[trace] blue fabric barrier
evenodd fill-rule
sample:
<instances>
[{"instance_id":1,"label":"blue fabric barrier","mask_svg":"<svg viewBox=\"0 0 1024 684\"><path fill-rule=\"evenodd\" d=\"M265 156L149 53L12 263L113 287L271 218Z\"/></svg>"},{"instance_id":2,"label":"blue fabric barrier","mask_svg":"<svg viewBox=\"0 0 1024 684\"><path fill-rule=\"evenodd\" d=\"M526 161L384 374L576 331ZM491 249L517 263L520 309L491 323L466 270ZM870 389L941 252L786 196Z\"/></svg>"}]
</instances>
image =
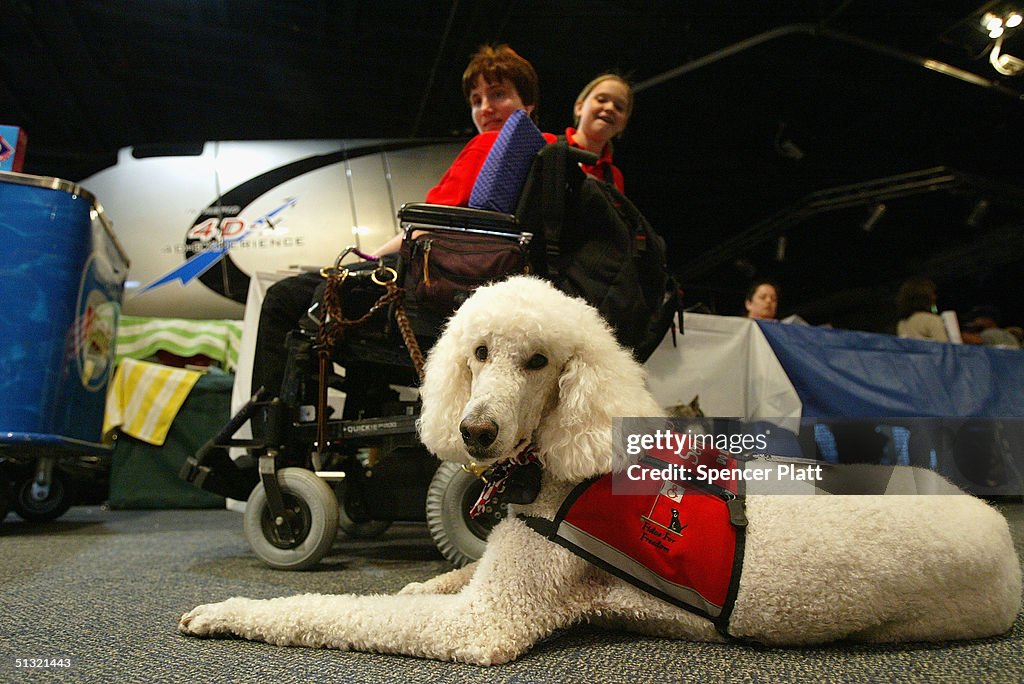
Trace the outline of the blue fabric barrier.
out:
<instances>
[{"instance_id":1,"label":"blue fabric barrier","mask_svg":"<svg viewBox=\"0 0 1024 684\"><path fill-rule=\"evenodd\" d=\"M802 403L804 417L1020 417L1024 416L1024 353L1020 351L902 339L893 336L766 322L758 322L759 327L789 378Z\"/></svg>"},{"instance_id":2,"label":"blue fabric barrier","mask_svg":"<svg viewBox=\"0 0 1024 684\"><path fill-rule=\"evenodd\" d=\"M1024 496L1024 352L902 339L893 336L755 321L744 318L686 314L685 334L675 348L668 336L647 364L652 391L663 407L688 402L697 394L713 433L761 434L767 438L766 452L775 456L800 457L838 464L913 465L937 471L960 487L983 496Z\"/></svg>"}]
</instances>

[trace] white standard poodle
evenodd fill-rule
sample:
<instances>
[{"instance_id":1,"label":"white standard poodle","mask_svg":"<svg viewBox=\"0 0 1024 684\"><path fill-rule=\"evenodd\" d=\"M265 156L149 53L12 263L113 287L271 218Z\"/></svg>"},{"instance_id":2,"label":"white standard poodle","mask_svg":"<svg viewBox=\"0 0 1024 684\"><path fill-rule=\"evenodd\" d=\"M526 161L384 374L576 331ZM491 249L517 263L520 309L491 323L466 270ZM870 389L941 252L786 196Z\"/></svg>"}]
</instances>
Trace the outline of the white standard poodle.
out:
<instances>
[{"instance_id":1,"label":"white standard poodle","mask_svg":"<svg viewBox=\"0 0 1024 684\"><path fill-rule=\"evenodd\" d=\"M1005 519L985 502L969 496L776 496L747 496L747 526L741 578L728 627L729 636L771 644L809 644L844 639L876 642L966 639L1002 634L1013 625L1021 605L1021 571ZM518 277L479 289L451 319L427 362L420 430L423 443L442 459L463 463L491 463L512 457L533 444L543 471L538 498L516 512L551 519L570 490L583 480L613 470L612 419L618 416L657 416L663 414L645 387L645 372L616 341L596 310L534 277ZM519 518L509 517L495 527L480 561L388 595L304 595L266 600L239 598L199 606L180 617L179 629L184 634L210 637L231 635L281 645L361 650L490 665L514 660L551 632L584 621L654 635L695 640L724 641L711 621L659 599L611 575L534 531Z\"/></svg>"}]
</instances>

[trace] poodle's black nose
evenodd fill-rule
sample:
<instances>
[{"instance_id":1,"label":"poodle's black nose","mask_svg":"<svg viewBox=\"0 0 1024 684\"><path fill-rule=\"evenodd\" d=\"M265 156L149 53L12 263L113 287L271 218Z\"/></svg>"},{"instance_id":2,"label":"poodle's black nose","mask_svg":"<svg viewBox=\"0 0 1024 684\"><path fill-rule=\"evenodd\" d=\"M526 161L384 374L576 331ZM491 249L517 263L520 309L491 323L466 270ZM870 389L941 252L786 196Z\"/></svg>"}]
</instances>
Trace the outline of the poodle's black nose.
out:
<instances>
[{"instance_id":1,"label":"poodle's black nose","mask_svg":"<svg viewBox=\"0 0 1024 684\"><path fill-rule=\"evenodd\" d=\"M468 449L473 450L487 449L496 439L498 434L498 426L493 420L487 419L476 419L466 418L460 424L460 432L464 443Z\"/></svg>"}]
</instances>

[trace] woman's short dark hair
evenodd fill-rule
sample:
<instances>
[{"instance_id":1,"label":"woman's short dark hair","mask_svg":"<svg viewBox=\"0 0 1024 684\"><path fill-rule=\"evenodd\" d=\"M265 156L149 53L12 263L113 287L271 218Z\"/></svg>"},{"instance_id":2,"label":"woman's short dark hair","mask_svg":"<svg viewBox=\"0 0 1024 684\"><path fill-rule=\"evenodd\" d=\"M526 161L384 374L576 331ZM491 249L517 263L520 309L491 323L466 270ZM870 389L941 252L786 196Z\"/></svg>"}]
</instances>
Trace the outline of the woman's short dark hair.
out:
<instances>
[{"instance_id":1,"label":"woman's short dark hair","mask_svg":"<svg viewBox=\"0 0 1024 684\"><path fill-rule=\"evenodd\" d=\"M530 62L522 57L506 44L498 45L483 45L474 53L463 75L462 81L463 91L467 101L480 76L488 83L494 84L506 79L514 85L524 105L535 107L530 115L534 122L538 122L539 94L539 81L536 71Z\"/></svg>"},{"instance_id":2,"label":"woman's short dark hair","mask_svg":"<svg viewBox=\"0 0 1024 684\"><path fill-rule=\"evenodd\" d=\"M930 279L923 277L914 277L906 280L901 286L896 298L898 314L901 319L907 318L914 313L920 311L931 312L937 292L936 284Z\"/></svg>"},{"instance_id":3,"label":"woman's short dark hair","mask_svg":"<svg viewBox=\"0 0 1024 684\"><path fill-rule=\"evenodd\" d=\"M781 290L777 282L768 278L763 278L754 281L748 289L745 295L745 301L751 301L760 286L765 285L771 286L775 291L777 298L781 298Z\"/></svg>"}]
</instances>

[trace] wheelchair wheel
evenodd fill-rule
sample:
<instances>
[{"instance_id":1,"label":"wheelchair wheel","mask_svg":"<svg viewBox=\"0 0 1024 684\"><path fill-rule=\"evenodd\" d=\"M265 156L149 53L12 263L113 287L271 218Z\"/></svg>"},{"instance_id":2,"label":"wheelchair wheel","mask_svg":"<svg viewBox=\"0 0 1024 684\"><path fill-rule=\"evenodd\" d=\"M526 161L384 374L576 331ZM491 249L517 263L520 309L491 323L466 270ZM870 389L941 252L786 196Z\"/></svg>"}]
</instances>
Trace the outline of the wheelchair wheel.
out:
<instances>
[{"instance_id":1,"label":"wheelchair wheel","mask_svg":"<svg viewBox=\"0 0 1024 684\"><path fill-rule=\"evenodd\" d=\"M506 504L492 504L487 512L474 520L469 517L469 510L476 501L483 487L483 481L464 471L458 464L444 462L438 468L430 483L426 501L426 515L428 528L435 543L443 555L458 568L481 558L489 531L508 513Z\"/></svg>"},{"instance_id":2,"label":"wheelchair wheel","mask_svg":"<svg viewBox=\"0 0 1024 684\"><path fill-rule=\"evenodd\" d=\"M42 522L54 520L64 514L70 507L72 502L71 489L67 479L55 470L51 477L51 483L46 497L42 499L37 499L33 490L35 480L34 476L14 484L13 507L16 513L26 521L35 522Z\"/></svg>"},{"instance_id":3,"label":"wheelchair wheel","mask_svg":"<svg viewBox=\"0 0 1024 684\"><path fill-rule=\"evenodd\" d=\"M338 505L330 486L312 472L303 468L292 467L282 469L277 473L285 506L292 516L296 537L292 541L281 539L273 523L263 484L258 484L248 498L244 516L244 530L246 539L255 554L272 568L284 570L303 570L313 566L329 551L336 537L338 525Z\"/></svg>"},{"instance_id":4,"label":"wheelchair wheel","mask_svg":"<svg viewBox=\"0 0 1024 684\"><path fill-rule=\"evenodd\" d=\"M380 536L391 526L391 521L371 519L366 511L361 495L349 482L342 480L333 486L339 509L339 528L347 536L354 539L371 539Z\"/></svg>"},{"instance_id":5,"label":"wheelchair wheel","mask_svg":"<svg viewBox=\"0 0 1024 684\"><path fill-rule=\"evenodd\" d=\"M10 484L6 478L0 472L0 523L2 523L10 509L11 499Z\"/></svg>"}]
</instances>

